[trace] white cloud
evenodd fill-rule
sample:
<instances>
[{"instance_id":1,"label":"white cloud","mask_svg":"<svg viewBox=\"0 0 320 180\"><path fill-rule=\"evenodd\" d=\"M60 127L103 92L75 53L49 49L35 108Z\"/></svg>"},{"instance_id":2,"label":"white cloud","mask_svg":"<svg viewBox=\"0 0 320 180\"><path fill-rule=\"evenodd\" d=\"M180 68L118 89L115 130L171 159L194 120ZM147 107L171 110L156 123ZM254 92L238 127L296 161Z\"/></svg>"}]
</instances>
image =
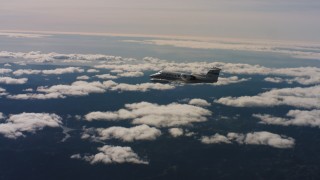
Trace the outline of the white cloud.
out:
<instances>
[{"instance_id":1,"label":"white cloud","mask_svg":"<svg viewBox=\"0 0 320 180\"><path fill-rule=\"evenodd\" d=\"M168 90L173 89L176 87L174 86L169 84L153 83L147 83L135 84L119 83L115 83L112 81L105 81L104 83L108 88L109 86L109 90L116 91L139 91L144 92L152 89L153 90Z\"/></svg>"},{"instance_id":2,"label":"white cloud","mask_svg":"<svg viewBox=\"0 0 320 180\"><path fill-rule=\"evenodd\" d=\"M31 74L40 74L41 72L41 70L37 70L27 69L20 69L15 71L12 73L16 76L20 76L24 74L30 75Z\"/></svg>"},{"instance_id":3,"label":"white cloud","mask_svg":"<svg viewBox=\"0 0 320 180\"><path fill-rule=\"evenodd\" d=\"M96 120L102 120L111 121L118 120L133 119L132 124L145 124L158 127L169 127L176 126L189 125L195 122L203 122L207 120L207 116L210 116L212 113L208 110L201 107L185 104L172 103L167 105L162 105L154 104L146 102L139 102L141 103L126 104L125 109L121 109L117 111L101 112L92 112L85 115L85 119L89 121Z\"/></svg>"},{"instance_id":4,"label":"white cloud","mask_svg":"<svg viewBox=\"0 0 320 180\"><path fill-rule=\"evenodd\" d=\"M6 91L6 89L0 87L0 96L3 96L8 94Z\"/></svg>"},{"instance_id":5,"label":"white cloud","mask_svg":"<svg viewBox=\"0 0 320 180\"><path fill-rule=\"evenodd\" d=\"M59 93L53 92L54 93L42 94L30 93L24 94L8 95L7 94L7 98L11 99L22 100L29 100L36 99L41 100L52 99L65 98L65 96Z\"/></svg>"},{"instance_id":6,"label":"white cloud","mask_svg":"<svg viewBox=\"0 0 320 180\"><path fill-rule=\"evenodd\" d=\"M0 77L0 83L7 84L24 84L29 80L26 78L19 78L19 79L8 77Z\"/></svg>"},{"instance_id":7,"label":"white cloud","mask_svg":"<svg viewBox=\"0 0 320 180\"><path fill-rule=\"evenodd\" d=\"M243 78L239 79L237 76L234 76L230 77L226 77L228 78L220 77L219 76L218 82L213 84L214 85L226 85L231 84L238 83L250 80L252 78Z\"/></svg>"},{"instance_id":8,"label":"white cloud","mask_svg":"<svg viewBox=\"0 0 320 180\"><path fill-rule=\"evenodd\" d=\"M112 70L109 72L114 73L123 73L124 71L123 70L115 69L116 70Z\"/></svg>"},{"instance_id":9,"label":"white cloud","mask_svg":"<svg viewBox=\"0 0 320 180\"><path fill-rule=\"evenodd\" d=\"M86 80L90 79L90 77L86 75L82 75L84 76L79 76L75 79L80 80Z\"/></svg>"},{"instance_id":10,"label":"white cloud","mask_svg":"<svg viewBox=\"0 0 320 180\"><path fill-rule=\"evenodd\" d=\"M4 119L5 117L5 116L1 111L0 113L0 120Z\"/></svg>"},{"instance_id":11,"label":"white cloud","mask_svg":"<svg viewBox=\"0 0 320 180\"><path fill-rule=\"evenodd\" d=\"M184 133L183 129L179 128L171 128L167 131L169 132L171 136L176 137L182 136Z\"/></svg>"},{"instance_id":12,"label":"white cloud","mask_svg":"<svg viewBox=\"0 0 320 180\"><path fill-rule=\"evenodd\" d=\"M91 163L92 164L100 163L109 164L115 163L118 164L126 163L143 164L148 164L148 162L141 159L131 148L132 147L127 147L115 146L105 145L102 147L97 148L100 152L94 155L86 155L82 157L80 154L75 154L71 156L71 158L78 159L82 159Z\"/></svg>"},{"instance_id":13,"label":"white cloud","mask_svg":"<svg viewBox=\"0 0 320 180\"><path fill-rule=\"evenodd\" d=\"M262 132L254 132L245 134L239 133L228 133L226 137L217 133L215 135L211 136L204 136L201 138L201 142L206 144L223 143L229 143L227 144L234 142L241 144L260 145L267 145L276 148L291 148L295 145L295 141L293 138L280 135L264 131L260 131Z\"/></svg>"},{"instance_id":14,"label":"white cloud","mask_svg":"<svg viewBox=\"0 0 320 180\"><path fill-rule=\"evenodd\" d=\"M261 121L261 123L268 124L280 125L287 126L291 125L298 126L304 126L319 127L320 129L320 110L313 110L309 111L303 110L290 110L287 114L288 117L290 117L290 118L286 118L276 117L271 115L265 114L253 114L253 117L259 118Z\"/></svg>"},{"instance_id":15,"label":"white cloud","mask_svg":"<svg viewBox=\"0 0 320 180\"><path fill-rule=\"evenodd\" d=\"M320 86L314 86L310 87L302 88L301 87L291 88L275 89L253 96L229 97L224 97L217 100L214 102L220 103L226 105L238 107L251 107L258 106L262 107L267 106L274 106L285 105L297 107L308 108L320 108L320 104L318 98L319 93L320 95Z\"/></svg>"},{"instance_id":16,"label":"white cloud","mask_svg":"<svg viewBox=\"0 0 320 180\"><path fill-rule=\"evenodd\" d=\"M62 121L61 117L55 114L41 113L20 113L22 114L9 115L9 117L6 121L5 123L0 123L0 134L4 134L3 135L8 138L15 139L19 137L24 137L26 132L31 133L35 133L36 131L41 130L46 127L58 127L62 124L61 119Z\"/></svg>"},{"instance_id":17,"label":"white cloud","mask_svg":"<svg viewBox=\"0 0 320 180\"><path fill-rule=\"evenodd\" d=\"M87 95L91 93L104 93L105 91L104 86L101 82L95 81L93 82L77 81L69 85L56 85L49 87L38 87L37 90L39 92L51 94L49 93L58 93L62 95L77 96L82 96Z\"/></svg>"},{"instance_id":18,"label":"white cloud","mask_svg":"<svg viewBox=\"0 0 320 180\"><path fill-rule=\"evenodd\" d=\"M259 132L247 133L245 137L244 143L246 144L263 145L268 145L277 148L291 148L294 146L295 142L293 138L289 137L280 136L280 135L268 132L262 131L263 132Z\"/></svg>"},{"instance_id":19,"label":"white cloud","mask_svg":"<svg viewBox=\"0 0 320 180\"><path fill-rule=\"evenodd\" d=\"M281 83L285 81L285 79L277 77L268 77L264 78L264 81L276 83Z\"/></svg>"},{"instance_id":20,"label":"white cloud","mask_svg":"<svg viewBox=\"0 0 320 180\"><path fill-rule=\"evenodd\" d=\"M147 125L141 125L137 126L128 128L115 126L114 127L104 128L97 128L95 131L98 135L93 137L94 139L98 138L100 140L114 139L118 139L126 142L130 142L140 140L154 140L161 135L161 131L155 128L151 127Z\"/></svg>"},{"instance_id":21,"label":"white cloud","mask_svg":"<svg viewBox=\"0 0 320 180\"><path fill-rule=\"evenodd\" d=\"M94 69L93 69L88 69L87 72L90 73L97 73L101 71Z\"/></svg>"},{"instance_id":22,"label":"white cloud","mask_svg":"<svg viewBox=\"0 0 320 180\"><path fill-rule=\"evenodd\" d=\"M11 67L12 65L8 63L4 64L4 67Z\"/></svg>"},{"instance_id":23,"label":"white cloud","mask_svg":"<svg viewBox=\"0 0 320 180\"><path fill-rule=\"evenodd\" d=\"M203 106L210 106L211 104L205 100L204 99L194 98L195 99L191 99L189 102L190 105Z\"/></svg>"},{"instance_id":24,"label":"white cloud","mask_svg":"<svg viewBox=\"0 0 320 180\"><path fill-rule=\"evenodd\" d=\"M12 38L41 38L51 36L51 35L40 34L28 33L15 33L9 32L11 33L7 32L0 32L0 36L6 36Z\"/></svg>"},{"instance_id":25,"label":"white cloud","mask_svg":"<svg viewBox=\"0 0 320 180\"><path fill-rule=\"evenodd\" d=\"M201 142L205 144L213 144L228 143L228 144L231 143L228 139L228 138L224 136L217 133L215 135L211 136L204 136L201 138Z\"/></svg>"},{"instance_id":26,"label":"white cloud","mask_svg":"<svg viewBox=\"0 0 320 180\"><path fill-rule=\"evenodd\" d=\"M142 72L136 71L132 71L130 72L126 72L118 73L117 76L124 77L140 77L144 75L144 73Z\"/></svg>"},{"instance_id":27,"label":"white cloud","mask_svg":"<svg viewBox=\"0 0 320 180\"><path fill-rule=\"evenodd\" d=\"M79 154L74 154L69 157L72 159L82 159L81 155Z\"/></svg>"},{"instance_id":28,"label":"white cloud","mask_svg":"<svg viewBox=\"0 0 320 180\"><path fill-rule=\"evenodd\" d=\"M33 89L31 88L26 88L28 89L24 89L23 91L28 92L33 92Z\"/></svg>"},{"instance_id":29,"label":"white cloud","mask_svg":"<svg viewBox=\"0 0 320 180\"><path fill-rule=\"evenodd\" d=\"M51 70L42 70L42 73L47 75L54 74L58 75L68 73L80 73L84 72L84 70L78 67L68 67L66 68L59 68Z\"/></svg>"},{"instance_id":30,"label":"white cloud","mask_svg":"<svg viewBox=\"0 0 320 180\"><path fill-rule=\"evenodd\" d=\"M6 74L12 72L12 70L10 69L4 68L0 68L0 74Z\"/></svg>"},{"instance_id":31,"label":"white cloud","mask_svg":"<svg viewBox=\"0 0 320 180\"><path fill-rule=\"evenodd\" d=\"M100 75L97 75L95 76L101 79L116 79L119 77L109 74L104 74Z\"/></svg>"}]
</instances>

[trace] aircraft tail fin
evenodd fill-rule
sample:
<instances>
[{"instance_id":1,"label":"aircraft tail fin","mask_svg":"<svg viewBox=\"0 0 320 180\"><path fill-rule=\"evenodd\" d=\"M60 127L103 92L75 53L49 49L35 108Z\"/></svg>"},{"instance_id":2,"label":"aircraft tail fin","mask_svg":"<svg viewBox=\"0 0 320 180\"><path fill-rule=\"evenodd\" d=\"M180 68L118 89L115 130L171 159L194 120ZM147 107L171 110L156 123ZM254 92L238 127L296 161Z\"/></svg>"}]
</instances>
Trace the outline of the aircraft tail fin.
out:
<instances>
[{"instance_id":1,"label":"aircraft tail fin","mask_svg":"<svg viewBox=\"0 0 320 180\"><path fill-rule=\"evenodd\" d=\"M219 74L221 70L221 69L214 67L212 68L207 72L207 76L213 76L214 75L219 76Z\"/></svg>"},{"instance_id":2,"label":"aircraft tail fin","mask_svg":"<svg viewBox=\"0 0 320 180\"><path fill-rule=\"evenodd\" d=\"M222 69L214 67L212 68L207 72L206 76L211 79L215 82L219 81L218 80L219 74L221 70Z\"/></svg>"}]
</instances>

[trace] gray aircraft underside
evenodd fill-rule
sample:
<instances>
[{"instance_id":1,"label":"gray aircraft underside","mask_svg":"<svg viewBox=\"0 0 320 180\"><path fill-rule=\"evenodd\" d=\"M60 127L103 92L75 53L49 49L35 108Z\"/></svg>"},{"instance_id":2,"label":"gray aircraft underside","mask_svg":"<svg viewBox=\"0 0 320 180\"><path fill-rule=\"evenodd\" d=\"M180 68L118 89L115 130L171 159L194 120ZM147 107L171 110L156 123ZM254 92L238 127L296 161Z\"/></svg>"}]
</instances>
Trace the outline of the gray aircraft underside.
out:
<instances>
[{"instance_id":1,"label":"gray aircraft underside","mask_svg":"<svg viewBox=\"0 0 320 180\"><path fill-rule=\"evenodd\" d=\"M218 81L219 74L221 70L221 69L214 67L215 68L211 68L206 74L190 74L174 72L162 71L160 71L154 74L150 75L151 79L151 81L164 83L172 81L181 81L187 83L214 83Z\"/></svg>"}]
</instances>

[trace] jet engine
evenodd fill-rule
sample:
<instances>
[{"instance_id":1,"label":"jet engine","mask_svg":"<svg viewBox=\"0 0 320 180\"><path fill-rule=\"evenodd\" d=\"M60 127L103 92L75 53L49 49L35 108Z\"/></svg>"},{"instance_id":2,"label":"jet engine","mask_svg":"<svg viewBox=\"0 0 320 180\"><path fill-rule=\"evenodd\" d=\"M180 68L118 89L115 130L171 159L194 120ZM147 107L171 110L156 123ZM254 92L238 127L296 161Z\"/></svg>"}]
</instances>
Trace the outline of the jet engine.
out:
<instances>
[{"instance_id":1,"label":"jet engine","mask_svg":"<svg viewBox=\"0 0 320 180\"><path fill-rule=\"evenodd\" d=\"M189 81L194 80L197 78L195 76L187 74L181 74L181 79L184 81Z\"/></svg>"}]
</instances>

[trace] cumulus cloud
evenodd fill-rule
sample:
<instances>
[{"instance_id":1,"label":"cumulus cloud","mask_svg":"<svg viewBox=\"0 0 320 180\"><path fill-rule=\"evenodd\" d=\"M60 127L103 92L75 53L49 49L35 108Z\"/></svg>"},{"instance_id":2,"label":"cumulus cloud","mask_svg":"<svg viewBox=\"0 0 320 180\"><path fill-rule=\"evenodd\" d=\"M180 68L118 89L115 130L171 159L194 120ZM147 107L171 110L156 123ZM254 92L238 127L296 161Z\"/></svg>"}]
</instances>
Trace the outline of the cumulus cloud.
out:
<instances>
[{"instance_id":1,"label":"cumulus cloud","mask_svg":"<svg viewBox=\"0 0 320 180\"><path fill-rule=\"evenodd\" d=\"M81 81L77 81L69 85L56 85L49 87L38 87L37 90L39 92L50 94L51 93L57 93L62 95L77 96L82 96L87 95L91 93L103 93L105 92L105 88L103 84L100 82L96 81L92 82Z\"/></svg>"},{"instance_id":2,"label":"cumulus cloud","mask_svg":"<svg viewBox=\"0 0 320 180\"><path fill-rule=\"evenodd\" d=\"M169 127L176 126L189 125L195 122L203 122L207 120L207 116L210 116L212 113L208 110L201 107L185 104L172 103L167 105L161 105L145 102L139 102L141 103L126 104L125 109L121 109L117 111L101 112L92 112L85 115L85 119L89 121L96 120L102 120L111 121L118 120L133 119L132 124L145 124L158 127Z\"/></svg>"},{"instance_id":3,"label":"cumulus cloud","mask_svg":"<svg viewBox=\"0 0 320 180\"><path fill-rule=\"evenodd\" d=\"M320 110L313 110L309 111L303 110L290 110L287 114L287 118L276 117L271 115L265 114L253 114L253 117L259 118L261 121L261 123L267 124L280 125L287 126L291 125L298 126L307 126L316 127L320 128Z\"/></svg>"},{"instance_id":4,"label":"cumulus cloud","mask_svg":"<svg viewBox=\"0 0 320 180\"><path fill-rule=\"evenodd\" d=\"M84 76L79 76L75 79L80 80L86 80L90 79L90 77L86 75L82 75Z\"/></svg>"},{"instance_id":5,"label":"cumulus cloud","mask_svg":"<svg viewBox=\"0 0 320 180\"><path fill-rule=\"evenodd\" d=\"M5 117L5 116L1 111L0 113L0 120L4 119Z\"/></svg>"},{"instance_id":6,"label":"cumulus cloud","mask_svg":"<svg viewBox=\"0 0 320 180\"><path fill-rule=\"evenodd\" d=\"M182 136L184 133L183 129L179 128L171 128L168 130L171 136L176 137Z\"/></svg>"},{"instance_id":7,"label":"cumulus cloud","mask_svg":"<svg viewBox=\"0 0 320 180\"><path fill-rule=\"evenodd\" d=\"M141 125L137 126L128 128L115 126L114 127L104 128L98 128L93 131L91 130L87 132L84 133L84 137L82 138L86 137L87 138L91 136L91 138L101 140L114 139L118 139L122 141L129 142L140 140L154 140L161 135L161 131L155 128L151 127L147 125ZM95 132L96 135L90 135L90 132Z\"/></svg>"},{"instance_id":8,"label":"cumulus cloud","mask_svg":"<svg viewBox=\"0 0 320 180\"><path fill-rule=\"evenodd\" d=\"M12 65L8 63L4 64L4 67L11 67Z\"/></svg>"},{"instance_id":9,"label":"cumulus cloud","mask_svg":"<svg viewBox=\"0 0 320 180\"><path fill-rule=\"evenodd\" d=\"M43 94L37 93L39 94L35 93L20 94L12 95L7 95L7 98L11 99L22 100L29 100L36 99L40 100L53 99L63 98L67 97L59 93L54 92L52 93Z\"/></svg>"},{"instance_id":10,"label":"cumulus cloud","mask_svg":"<svg viewBox=\"0 0 320 180\"><path fill-rule=\"evenodd\" d=\"M13 71L10 69L4 68L0 68L0 74L5 74L10 73Z\"/></svg>"},{"instance_id":11,"label":"cumulus cloud","mask_svg":"<svg viewBox=\"0 0 320 180\"><path fill-rule=\"evenodd\" d=\"M69 67L65 68L59 68L51 70L42 70L42 73L47 75L54 74L58 75L62 74L71 73L80 73L84 72L84 70L78 67Z\"/></svg>"},{"instance_id":12,"label":"cumulus cloud","mask_svg":"<svg viewBox=\"0 0 320 180\"><path fill-rule=\"evenodd\" d=\"M234 76L225 78L223 77L219 77L218 82L213 84L214 85L226 85L231 84L238 83L250 80L252 78L243 78L239 79L237 76Z\"/></svg>"},{"instance_id":13,"label":"cumulus cloud","mask_svg":"<svg viewBox=\"0 0 320 180\"><path fill-rule=\"evenodd\" d=\"M8 94L6 91L6 89L0 87L0 96L3 96Z\"/></svg>"},{"instance_id":14,"label":"cumulus cloud","mask_svg":"<svg viewBox=\"0 0 320 180\"><path fill-rule=\"evenodd\" d=\"M267 106L274 106L285 105L304 108L320 108L320 104L317 96L320 94L320 86L314 86L310 87L302 88L301 87L291 88L275 89L253 96L229 97L224 97L217 100L215 102L230 106L241 107L253 107L258 106L262 107Z\"/></svg>"},{"instance_id":15,"label":"cumulus cloud","mask_svg":"<svg viewBox=\"0 0 320 180\"><path fill-rule=\"evenodd\" d=\"M29 80L26 78L17 78L19 79L8 77L0 77L0 83L7 84L24 84Z\"/></svg>"},{"instance_id":16,"label":"cumulus cloud","mask_svg":"<svg viewBox=\"0 0 320 180\"><path fill-rule=\"evenodd\" d=\"M136 71L133 71L129 72L122 72L117 74L117 76L122 77L140 77L144 75L144 73L142 72Z\"/></svg>"},{"instance_id":17,"label":"cumulus cloud","mask_svg":"<svg viewBox=\"0 0 320 180\"><path fill-rule=\"evenodd\" d=\"M228 139L228 138L224 136L217 133L215 135L211 136L204 136L201 138L201 142L205 144L214 144L225 143L229 143L227 144L231 143Z\"/></svg>"},{"instance_id":18,"label":"cumulus cloud","mask_svg":"<svg viewBox=\"0 0 320 180\"><path fill-rule=\"evenodd\" d=\"M204 99L194 98L195 99L191 99L189 102L190 105L203 106L210 106L211 104L205 100Z\"/></svg>"},{"instance_id":19,"label":"cumulus cloud","mask_svg":"<svg viewBox=\"0 0 320 180\"><path fill-rule=\"evenodd\" d=\"M20 113L22 114L9 115L9 117L4 123L0 123L0 134L1 134L8 138L15 139L19 137L24 137L26 132L30 133L34 133L39 130L41 130L46 127L58 127L62 124L61 119L62 121L61 117L55 114L43 113Z\"/></svg>"},{"instance_id":20,"label":"cumulus cloud","mask_svg":"<svg viewBox=\"0 0 320 180\"><path fill-rule=\"evenodd\" d=\"M104 82L104 84L108 84L110 89L110 90L115 91L139 91L144 92L152 89L153 90L168 90L173 89L176 87L174 86L169 84L153 83L147 83L135 84L119 83L115 83L108 81L110 82L106 81L108 82Z\"/></svg>"},{"instance_id":21,"label":"cumulus cloud","mask_svg":"<svg viewBox=\"0 0 320 180\"><path fill-rule=\"evenodd\" d=\"M82 156L79 154L75 154L71 156L71 158L76 159L81 159L90 162L90 164L98 164L96 163L110 164L114 163L119 164L125 163L144 164L148 164L148 162L141 159L131 148L132 147L128 147L114 146L106 145L98 148L99 151L100 152L94 155L88 155Z\"/></svg>"},{"instance_id":22,"label":"cumulus cloud","mask_svg":"<svg viewBox=\"0 0 320 180\"><path fill-rule=\"evenodd\" d=\"M109 74L104 74L100 75L97 75L95 76L101 79L116 79L119 77Z\"/></svg>"},{"instance_id":23,"label":"cumulus cloud","mask_svg":"<svg viewBox=\"0 0 320 180\"><path fill-rule=\"evenodd\" d=\"M88 69L87 72L90 73L97 73L101 71L94 69L93 69Z\"/></svg>"},{"instance_id":24,"label":"cumulus cloud","mask_svg":"<svg viewBox=\"0 0 320 180\"><path fill-rule=\"evenodd\" d=\"M37 70L27 69L20 69L15 71L12 73L16 76L20 76L26 74L28 75L33 74L40 74L41 72L41 70Z\"/></svg>"},{"instance_id":25,"label":"cumulus cloud","mask_svg":"<svg viewBox=\"0 0 320 180\"><path fill-rule=\"evenodd\" d=\"M262 145L267 145L276 148L291 148L295 145L295 141L293 138L264 131L260 131L262 132L254 132L245 134L239 133L234 133L232 132L227 134L227 136L224 136L217 133L215 135L211 136L204 136L201 138L201 142L207 144L223 143L227 143L229 144L233 142L235 142L239 144Z\"/></svg>"},{"instance_id":26,"label":"cumulus cloud","mask_svg":"<svg viewBox=\"0 0 320 180\"><path fill-rule=\"evenodd\" d=\"M276 83L281 83L285 81L285 79L277 77L268 77L264 78L264 81Z\"/></svg>"},{"instance_id":27,"label":"cumulus cloud","mask_svg":"<svg viewBox=\"0 0 320 180\"><path fill-rule=\"evenodd\" d=\"M280 135L268 132L262 131L263 132L259 132L247 133L245 136L244 142L245 144L264 145L268 145L277 148L291 148L293 147L295 143L294 139L290 137L280 136Z\"/></svg>"}]
</instances>

